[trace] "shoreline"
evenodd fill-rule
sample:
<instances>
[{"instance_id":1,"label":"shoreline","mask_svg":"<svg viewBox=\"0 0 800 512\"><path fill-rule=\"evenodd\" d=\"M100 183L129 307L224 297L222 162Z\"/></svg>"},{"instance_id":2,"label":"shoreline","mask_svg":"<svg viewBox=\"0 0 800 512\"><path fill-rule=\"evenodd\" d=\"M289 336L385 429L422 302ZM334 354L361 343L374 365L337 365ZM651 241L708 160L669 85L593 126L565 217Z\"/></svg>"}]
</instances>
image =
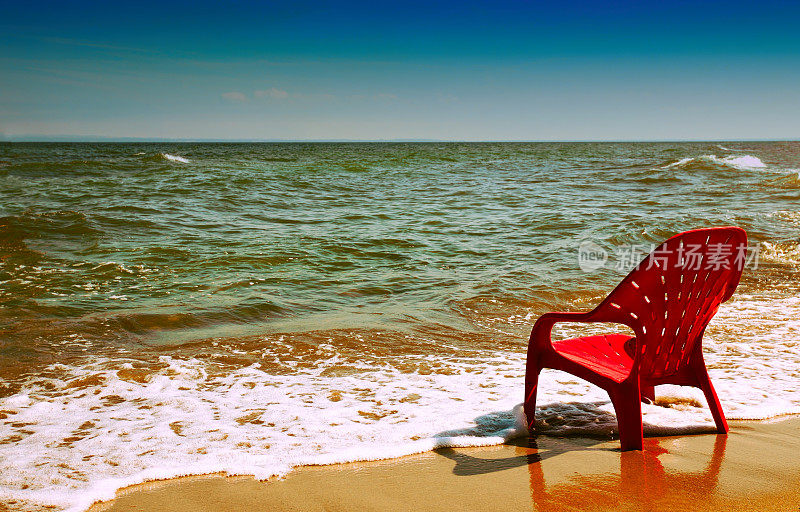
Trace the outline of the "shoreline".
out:
<instances>
[{"instance_id":1,"label":"shoreline","mask_svg":"<svg viewBox=\"0 0 800 512\"><path fill-rule=\"evenodd\" d=\"M350 510L699 510L796 510L800 499L800 417L792 416L774 420L754 421L732 421L729 435L704 434L646 438L643 452L619 452L619 441L582 438L522 437L497 446L465 448L447 448L398 458L320 466L300 466L282 478L259 481L247 476L202 475L147 482L118 490L113 500L93 504L89 512L257 510L283 511Z\"/></svg>"}]
</instances>

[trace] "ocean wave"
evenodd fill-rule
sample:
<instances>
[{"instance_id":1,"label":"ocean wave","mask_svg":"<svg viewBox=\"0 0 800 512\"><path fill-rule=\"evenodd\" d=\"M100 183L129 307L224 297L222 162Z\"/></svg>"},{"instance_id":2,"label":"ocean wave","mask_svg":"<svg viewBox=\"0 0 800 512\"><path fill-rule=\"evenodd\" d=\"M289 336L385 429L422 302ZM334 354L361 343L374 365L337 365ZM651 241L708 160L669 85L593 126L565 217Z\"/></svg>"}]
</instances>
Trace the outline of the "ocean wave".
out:
<instances>
[{"instance_id":1,"label":"ocean wave","mask_svg":"<svg viewBox=\"0 0 800 512\"><path fill-rule=\"evenodd\" d=\"M746 149L729 148L717 143L716 147L721 150L725 151L734 152L738 152L747 151L747 149Z\"/></svg>"},{"instance_id":2,"label":"ocean wave","mask_svg":"<svg viewBox=\"0 0 800 512\"><path fill-rule=\"evenodd\" d=\"M764 184L786 189L793 189L800 188L800 171L792 168L790 173L777 178L765 180Z\"/></svg>"},{"instance_id":3,"label":"ocean wave","mask_svg":"<svg viewBox=\"0 0 800 512\"><path fill-rule=\"evenodd\" d=\"M297 161L297 158L287 157L263 157L259 160L266 162L293 162Z\"/></svg>"},{"instance_id":4,"label":"ocean wave","mask_svg":"<svg viewBox=\"0 0 800 512\"><path fill-rule=\"evenodd\" d=\"M182 311L177 311L173 308L161 308L166 311L113 310L106 313L93 312L76 317L69 318L77 312L72 308L55 309L37 304L28 306L26 314L39 314L40 318L36 325L24 327L29 336L52 338L72 336L95 340L143 338L148 339L170 336L174 343L180 331L191 332L192 338L202 337L203 333L234 329L238 326L251 327L286 316L287 310L269 301L263 301L219 307ZM139 290L137 286L128 287L117 284L123 279L142 280L154 270L141 266L126 266L112 262L94 266L91 271L95 277L92 283L69 285L75 278L74 272L57 282L55 277L41 275L41 271L29 276L25 289L19 290L22 285L18 284L9 290L20 296L29 288L41 289L40 282L46 278L50 283L54 283L48 291L79 293L92 296L94 301L103 300L131 300ZM8 347L19 347L18 343L9 342ZM23 322L21 317L15 327ZM5 293L0 293L1 300Z\"/></svg>"},{"instance_id":5,"label":"ocean wave","mask_svg":"<svg viewBox=\"0 0 800 512\"><path fill-rule=\"evenodd\" d=\"M9 237L15 239L32 239L48 237L54 237L63 238L67 236L81 237L96 236L101 233L84 213L71 210L53 210L55 211L38 212L28 211L21 214L4 217L0 217L0 240Z\"/></svg>"},{"instance_id":6,"label":"ocean wave","mask_svg":"<svg viewBox=\"0 0 800 512\"><path fill-rule=\"evenodd\" d=\"M800 228L800 211L788 210L781 210L770 213L766 217L777 219L783 222L787 222L796 226Z\"/></svg>"},{"instance_id":7,"label":"ocean wave","mask_svg":"<svg viewBox=\"0 0 800 512\"><path fill-rule=\"evenodd\" d=\"M85 159L65 160L39 161L11 161L2 166L6 171L23 176L33 177L38 176L57 176L66 173L71 173L80 174L84 176L91 175L97 175L108 169L123 167L112 159L100 160L102 159L93 160Z\"/></svg>"},{"instance_id":8,"label":"ocean wave","mask_svg":"<svg viewBox=\"0 0 800 512\"><path fill-rule=\"evenodd\" d=\"M190 160L184 157L179 156L170 154L168 153L160 153L160 154L164 159L175 162L186 163L190 163Z\"/></svg>"},{"instance_id":9,"label":"ocean wave","mask_svg":"<svg viewBox=\"0 0 800 512\"><path fill-rule=\"evenodd\" d=\"M166 161L180 163L190 163L191 161L184 157L167 153L156 153L158 154L143 157L144 160L152 161L156 162L161 161ZM145 153L136 153L136 155L145 155Z\"/></svg>"},{"instance_id":10,"label":"ocean wave","mask_svg":"<svg viewBox=\"0 0 800 512\"><path fill-rule=\"evenodd\" d=\"M703 169L710 170L717 169L721 167L739 169L761 169L766 167L766 164L757 157L750 155L719 157L715 155L704 155L697 157L687 157L660 167L663 169L670 169L677 168L689 170L697 169L701 170Z\"/></svg>"}]
</instances>

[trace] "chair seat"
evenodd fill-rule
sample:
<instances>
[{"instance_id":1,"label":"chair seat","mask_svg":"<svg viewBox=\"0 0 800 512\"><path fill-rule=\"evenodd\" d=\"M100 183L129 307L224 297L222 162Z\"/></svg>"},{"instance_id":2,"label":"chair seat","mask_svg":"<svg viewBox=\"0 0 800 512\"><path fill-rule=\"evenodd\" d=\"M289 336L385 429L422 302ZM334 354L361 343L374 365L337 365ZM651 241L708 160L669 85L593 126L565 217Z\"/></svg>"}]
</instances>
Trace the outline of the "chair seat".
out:
<instances>
[{"instance_id":1,"label":"chair seat","mask_svg":"<svg viewBox=\"0 0 800 512\"><path fill-rule=\"evenodd\" d=\"M630 373L633 363L633 359L625 349L625 343L634 338L629 335L621 334L608 334L606 335L598 335L554 341L552 345L556 352L567 359L580 365L594 372L609 378L617 382L622 382Z\"/></svg>"}]
</instances>

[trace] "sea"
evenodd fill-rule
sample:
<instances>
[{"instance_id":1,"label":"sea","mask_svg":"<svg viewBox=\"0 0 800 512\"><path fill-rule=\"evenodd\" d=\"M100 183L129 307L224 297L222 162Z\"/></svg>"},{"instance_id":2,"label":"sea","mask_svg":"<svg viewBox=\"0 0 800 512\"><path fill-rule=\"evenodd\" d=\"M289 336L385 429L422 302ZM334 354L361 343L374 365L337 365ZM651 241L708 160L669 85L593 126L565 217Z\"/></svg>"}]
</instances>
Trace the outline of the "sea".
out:
<instances>
[{"instance_id":1,"label":"sea","mask_svg":"<svg viewBox=\"0 0 800 512\"><path fill-rule=\"evenodd\" d=\"M537 316L549 311L588 311L594 307L654 245L681 231L711 226L738 225L747 231L751 253L736 295L722 306L704 335L704 355L728 419L775 421L800 411L800 142L546 143L0 143L0 509L81 511L125 486L149 480L208 473L280 478L297 466L392 458L442 447L498 444L526 434L521 414L528 335ZM537 435L615 438L614 412L604 391L568 374L546 369L540 381ZM643 406L646 436L714 432L713 422L700 390L659 385L655 402ZM580 247L590 241L608 257L595 269L580 264ZM620 326L559 326L554 337L620 330Z\"/></svg>"}]
</instances>

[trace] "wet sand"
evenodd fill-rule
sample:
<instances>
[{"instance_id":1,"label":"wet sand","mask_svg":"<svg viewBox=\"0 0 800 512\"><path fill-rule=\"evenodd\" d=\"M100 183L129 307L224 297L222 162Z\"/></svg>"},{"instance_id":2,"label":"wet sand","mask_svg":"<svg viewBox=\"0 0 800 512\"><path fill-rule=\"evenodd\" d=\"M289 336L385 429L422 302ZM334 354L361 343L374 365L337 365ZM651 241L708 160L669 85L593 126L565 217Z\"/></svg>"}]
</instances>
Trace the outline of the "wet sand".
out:
<instances>
[{"instance_id":1,"label":"wet sand","mask_svg":"<svg viewBox=\"0 0 800 512\"><path fill-rule=\"evenodd\" d=\"M672 510L712 511L745 510L800 511L800 417L770 422L732 422L729 436L708 435L646 438L644 451L620 453L618 441L577 438L521 438L496 447L445 449L391 460L298 468L283 479L260 482L250 477L200 476L145 483L120 490L115 500L94 505L90 512L157 511L195 512L210 511L269 511L434 510L438 511L475 510L495 511L520 510Z\"/></svg>"}]
</instances>

